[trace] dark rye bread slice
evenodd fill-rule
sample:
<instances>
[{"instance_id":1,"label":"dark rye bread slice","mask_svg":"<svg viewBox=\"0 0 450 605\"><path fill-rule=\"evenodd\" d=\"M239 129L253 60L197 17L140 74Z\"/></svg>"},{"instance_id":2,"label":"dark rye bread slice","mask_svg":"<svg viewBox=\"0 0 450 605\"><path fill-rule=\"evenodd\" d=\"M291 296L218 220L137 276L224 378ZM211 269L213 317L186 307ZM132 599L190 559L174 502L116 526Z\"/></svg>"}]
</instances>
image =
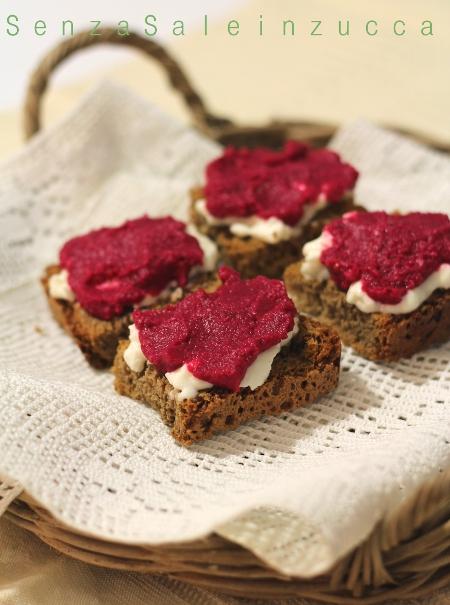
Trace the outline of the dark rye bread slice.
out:
<instances>
[{"instance_id":1,"label":"dark rye bread slice","mask_svg":"<svg viewBox=\"0 0 450 605\"><path fill-rule=\"evenodd\" d=\"M347 198L340 202L331 204L317 213L313 219L304 226L300 236L274 244L270 244L253 237L238 237L232 234L227 226L210 226L205 219L195 208L195 202L204 197L203 188L194 188L191 192L190 218L199 231L214 240L218 247L222 261L226 264L233 267L245 278L250 278L259 275L264 275L271 278L281 278L286 266L298 260L303 244L319 236L325 224L347 212L362 209L354 205L353 199Z\"/></svg>"},{"instance_id":2,"label":"dark rye bread slice","mask_svg":"<svg viewBox=\"0 0 450 605\"><path fill-rule=\"evenodd\" d=\"M131 312L110 320L104 320L96 318L85 311L78 302L70 302L50 297L48 282L51 275L59 273L61 269L57 264L47 267L41 280L52 314L61 327L71 336L80 349L89 364L96 369L105 369L110 367L114 360L119 340L128 337L128 327L132 323ZM200 287L212 287L216 284L211 273L200 273L193 278L188 287L181 291L181 296ZM155 304L153 308L159 305ZM167 302L171 302L170 298Z\"/></svg>"},{"instance_id":3,"label":"dark rye bread slice","mask_svg":"<svg viewBox=\"0 0 450 605\"><path fill-rule=\"evenodd\" d=\"M418 352L431 346L447 341L450 337L450 291L441 289L436 291L413 312L406 314L366 313L359 310L355 305L347 303L345 293L341 291L331 279L313 281L305 279L300 271L301 261L286 268L284 275L284 279L288 293L296 305L298 311L309 314L336 328L344 344L351 346L357 353L366 358L377 361L392 361L409 357Z\"/></svg>"},{"instance_id":4,"label":"dark rye bread slice","mask_svg":"<svg viewBox=\"0 0 450 605\"><path fill-rule=\"evenodd\" d=\"M234 429L248 421L266 415L277 415L312 402L320 396L331 392L338 385L340 357L340 339L334 330L306 317L300 317L299 332L280 352L274 359L269 377L265 383L253 391L246 387L236 393L217 387L202 391L193 399L177 401L173 395L173 388L164 375L158 372L155 367L147 363L143 371L139 373L132 371L122 357L130 341L122 341L119 346L113 368L116 392L150 405L159 412L163 421L172 428L172 435L181 445L189 445L194 442L203 440L220 431Z\"/></svg>"},{"instance_id":5,"label":"dark rye bread slice","mask_svg":"<svg viewBox=\"0 0 450 605\"><path fill-rule=\"evenodd\" d=\"M90 315L82 308L78 302L71 302L50 297L48 281L51 276L60 272L61 268L57 264L47 267L41 280L52 314L61 327L72 337L91 366L98 369L104 369L110 367L113 361L119 340L128 336L128 328L131 322L131 314L126 314L109 321L101 320Z\"/></svg>"}]
</instances>

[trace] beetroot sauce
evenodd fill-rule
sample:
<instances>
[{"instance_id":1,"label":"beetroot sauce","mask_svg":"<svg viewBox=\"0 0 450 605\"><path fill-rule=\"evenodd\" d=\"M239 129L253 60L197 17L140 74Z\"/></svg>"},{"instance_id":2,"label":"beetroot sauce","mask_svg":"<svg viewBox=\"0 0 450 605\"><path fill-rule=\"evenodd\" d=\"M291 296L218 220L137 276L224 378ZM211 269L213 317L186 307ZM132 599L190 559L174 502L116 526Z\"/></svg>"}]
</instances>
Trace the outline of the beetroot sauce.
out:
<instances>
[{"instance_id":1,"label":"beetroot sauce","mask_svg":"<svg viewBox=\"0 0 450 605\"><path fill-rule=\"evenodd\" d=\"M286 338L294 326L295 308L288 296L283 282L260 276L242 281L238 273L227 267L223 267L218 271L223 285L211 294L199 289L174 305L168 305L158 310L136 310L133 315L143 354L162 373L171 372L186 364L189 371L196 377L217 386L237 391L247 369L261 353Z\"/></svg>"},{"instance_id":2,"label":"beetroot sauce","mask_svg":"<svg viewBox=\"0 0 450 605\"><path fill-rule=\"evenodd\" d=\"M206 171L205 199L207 209L211 215L218 218L258 216L264 219L275 217L292 226L296 225L302 218L305 204L316 202L321 195L327 202L336 202L342 199L346 192L353 189L358 175L357 171L351 166L342 162L336 153L327 149L311 149L304 143L288 141L280 152L265 148L249 149L228 147L223 155L209 164Z\"/></svg>"},{"instance_id":3,"label":"beetroot sauce","mask_svg":"<svg viewBox=\"0 0 450 605\"><path fill-rule=\"evenodd\" d=\"M146 295L156 296L173 281L182 287L186 284L192 267L203 264L203 253L196 239L185 232L185 224L169 217L153 219L145 216L137 219L128 221L116 228L102 228L69 240L60 250L60 266L67 270L69 284L82 308L95 317L105 320L121 315L143 300Z\"/></svg>"},{"instance_id":4,"label":"beetroot sauce","mask_svg":"<svg viewBox=\"0 0 450 605\"><path fill-rule=\"evenodd\" d=\"M416 288L443 264L450 263L450 220L445 214L416 212L404 215L391 215L384 212L351 212L329 223L323 230L332 237L331 246L322 251L320 261L329 271L332 279L341 290L347 291L351 284L361 280L363 291L372 299L381 303L393 305L398 304L409 290Z\"/></svg>"}]
</instances>

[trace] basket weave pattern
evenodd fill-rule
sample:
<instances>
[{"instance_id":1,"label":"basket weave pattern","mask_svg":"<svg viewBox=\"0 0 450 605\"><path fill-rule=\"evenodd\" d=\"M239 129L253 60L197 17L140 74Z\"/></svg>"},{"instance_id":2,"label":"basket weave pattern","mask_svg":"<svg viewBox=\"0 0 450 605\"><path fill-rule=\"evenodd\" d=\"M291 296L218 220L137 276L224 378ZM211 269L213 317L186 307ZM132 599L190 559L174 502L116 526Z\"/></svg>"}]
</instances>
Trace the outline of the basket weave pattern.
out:
<instances>
[{"instance_id":1,"label":"basket weave pattern","mask_svg":"<svg viewBox=\"0 0 450 605\"><path fill-rule=\"evenodd\" d=\"M16 524L34 533L50 546L67 555L91 564L116 569L149 573L166 574L181 580L236 596L271 599L285 597L309 597L321 601L343 605L360 603L375 604L388 599L418 597L448 584L450 537L450 471L434 481L425 484L393 513L376 526L369 538L337 564L328 574L309 581L288 578L269 568L250 552L216 535L195 542L156 547L119 545L76 534L55 519L29 496L23 495L12 503L6 517Z\"/></svg>"}]
</instances>

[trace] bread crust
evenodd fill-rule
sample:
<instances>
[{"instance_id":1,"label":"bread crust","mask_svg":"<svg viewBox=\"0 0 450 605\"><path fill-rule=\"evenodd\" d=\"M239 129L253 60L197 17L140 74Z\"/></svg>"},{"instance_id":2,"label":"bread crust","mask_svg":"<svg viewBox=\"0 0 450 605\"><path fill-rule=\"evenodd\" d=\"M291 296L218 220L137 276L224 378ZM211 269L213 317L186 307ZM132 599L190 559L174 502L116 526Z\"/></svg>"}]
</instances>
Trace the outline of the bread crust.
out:
<instances>
[{"instance_id":1,"label":"bread crust","mask_svg":"<svg viewBox=\"0 0 450 605\"><path fill-rule=\"evenodd\" d=\"M210 226L205 219L195 208L195 202L204 197L203 187L198 187L191 190L190 218L200 232L206 235L216 242L222 261L236 269L242 277L249 278L259 275L264 275L270 278L281 278L286 266L298 260L303 244L319 236L324 226L331 220L347 212L361 209L356 206L351 198L330 205L322 210L308 223L304 227L300 236L274 244L270 244L253 237L235 237L226 226Z\"/></svg>"},{"instance_id":2,"label":"bread crust","mask_svg":"<svg viewBox=\"0 0 450 605\"><path fill-rule=\"evenodd\" d=\"M306 317L300 317L298 334L280 352L275 358L268 378L265 383L253 391L247 387L236 393L225 389L214 387L210 390L200 391L196 398L178 402L173 395L173 388L164 375L158 372L154 366L147 364L142 372L133 372L123 359L123 354L130 341L122 341L119 346L113 368L116 392L148 404L159 412L163 421L172 428L172 436L184 446L203 440L220 431L233 429L250 420L266 415L278 415L310 403L320 396L332 391L338 384L341 346L338 335L334 330Z\"/></svg>"},{"instance_id":3,"label":"bread crust","mask_svg":"<svg viewBox=\"0 0 450 605\"><path fill-rule=\"evenodd\" d=\"M120 339L127 338L129 325L133 322L131 312L109 320L102 320L95 317L86 312L77 301L71 302L50 297L48 281L51 276L60 272L61 268L58 264L47 267L41 280L51 312L58 323L72 338L78 346L89 364L96 369L106 369L112 365ZM200 287L213 287L218 283L210 272L196 275L185 290L180 291L182 296ZM156 308L160 304L154 304L147 308Z\"/></svg>"},{"instance_id":4,"label":"bread crust","mask_svg":"<svg viewBox=\"0 0 450 605\"><path fill-rule=\"evenodd\" d=\"M300 271L301 261L288 266L283 274L286 287L299 312L310 314L319 320L336 328L344 344L351 346L357 353L366 358L377 361L392 361L410 357L416 353L429 347L447 341L450 337L450 291L441 289L436 291L413 312L406 314L365 313L346 301L346 294L340 290L332 280L314 281L306 280Z\"/></svg>"}]
</instances>

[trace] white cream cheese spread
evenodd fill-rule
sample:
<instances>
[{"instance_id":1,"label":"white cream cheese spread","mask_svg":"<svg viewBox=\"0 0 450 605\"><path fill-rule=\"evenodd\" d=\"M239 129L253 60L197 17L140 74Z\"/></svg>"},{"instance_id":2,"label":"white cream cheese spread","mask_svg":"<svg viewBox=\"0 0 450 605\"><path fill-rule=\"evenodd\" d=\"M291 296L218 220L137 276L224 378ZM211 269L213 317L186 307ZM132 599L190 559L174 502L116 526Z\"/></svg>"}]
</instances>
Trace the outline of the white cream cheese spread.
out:
<instances>
[{"instance_id":1,"label":"white cream cheese spread","mask_svg":"<svg viewBox=\"0 0 450 605\"><path fill-rule=\"evenodd\" d=\"M415 310L438 288L450 289L450 265L444 263L438 270L434 272L421 284L415 288L408 291L400 302L393 305L381 303L372 299L369 295L364 292L360 281L354 282L349 288L346 294L346 302L354 305L361 311L365 313L372 313L403 314L410 313ZM305 244L303 248L304 259L301 264L300 270L305 279L322 281L330 276L328 270L320 261L321 253L332 244L332 236L325 230L320 237Z\"/></svg>"},{"instance_id":2,"label":"white cream cheese spread","mask_svg":"<svg viewBox=\"0 0 450 605\"><path fill-rule=\"evenodd\" d=\"M242 238L250 236L270 244L275 244L287 240L300 235L303 226L312 220L315 215L328 204L326 198L321 196L317 201L308 204L304 206L304 211L301 219L295 226L291 226L285 223L276 217L272 217L265 219L257 216L243 217L232 217L218 218L213 216L208 210L204 199L197 200L195 204L196 210L206 221L210 226L228 226L232 234Z\"/></svg>"},{"instance_id":3,"label":"white cream cheese spread","mask_svg":"<svg viewBox=\"0 0 450 605\"><path fill-rule=\"evenodd\" d=\"M249 366L240 384L241 388L249 387L252 391L263 384L267 379L270 373L273 361L284 345L285 347L298 332L298 318L295 318L293 328L286 338L258 355L254 362ZM212 388L215 385L194 377L185 364L172 372L165 373L165 376L169 382L175 389L174 395L177 400L192 399L196 397L199 391ZM130 329L130 343L124 353L124 360L132 371L140 372L145 368L146 359L141 349L137 330L135 326L131 324Z\"/></svg>"},{"instance_id":4,"label":"white cream cheese spread","mask_svg":"<svg viewBox=\"0 0 450 605\"><path fill-rule=\"evenodd\" d=\"M54 274L49 277L48 284L49 293L51 297L56 299L65 300L71 302L75 301L75 296L68 282L68 274L67 270L62 270L58 273Z\"/></svg>"}]
</instances>

